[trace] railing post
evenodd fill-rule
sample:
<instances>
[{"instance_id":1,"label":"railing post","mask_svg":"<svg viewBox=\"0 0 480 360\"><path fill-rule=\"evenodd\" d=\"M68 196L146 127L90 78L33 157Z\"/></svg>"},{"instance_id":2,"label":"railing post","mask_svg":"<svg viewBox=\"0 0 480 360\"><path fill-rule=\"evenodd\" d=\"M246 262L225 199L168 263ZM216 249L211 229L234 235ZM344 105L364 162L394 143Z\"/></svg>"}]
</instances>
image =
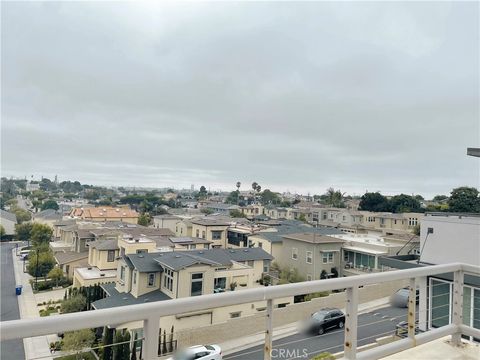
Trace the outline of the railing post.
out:
<instances>
[{"instance_id":1,"label":"railing post","mask_svg":"<svg viewBox=\"0 0 480 360\"><path fill-rule=\"evenodd\" d=\"M357 342L357 333L358 311L358 287L354 286L356 287L347 288L346 293L345 335L344 348L344 356L346 359L353 360L356 358Z\"/></svg>"},{"instance_id":2,"label":"railing post","mask_svg":"<svg viewBox=\"0 0 480 360\"><path fill-rule=\"evenodd\" d=\"M408 337L413 340L413 346L416 346L415 340L416 326L416 283L415 278L411 278L409 282L409 286L408 309L408 317L407 315L408 323Z\"/></svg>"},{"instance_id":3,"label":"railing post","mask_svg":"<svg viewBox=\"0 0 480 360\"><path fill-rule=\"evenodd\" d=\"M159 335L159 326L160 319L156 315L144 320L144 336L143 359L158 359Z\"/></svg>"},{"instance_id":4,"label":"railing post","mask_svg":"<svg viewBox=\"0 0 480 360\"><path fill-rule=\"evenodd\" d=\"M421 331L427 331L427 324L428 304L427 281L427 277L423 276L416 279L419 289L419 307L418 314L419 322L418 326Z\"/></svg>"},{"instance_id":5,"label":"railing post","mask_svg":"<svg viewBox=\"0 0 480 360\"><path fill-rule=\"evenodd\" d=\"M453 310L452 323L459 327L463 322L463 302L464 280L464 275L463 271L459 270L454 272L453 293ZM461 345L461 333L459 330L454 334L452 336L452 343L457 346Z\"/></svg>"},{"instance_id":6,"label":"railing post","mask_svg":"<svg viewBox=\"0 0 480 360\"><path fill-rule=\"evenodd\" d=\"M271 299L267 300L266 326L265 333L264 356L264 360L271 360L272 348L272 343L273 321L273 301L274 300Z\"/></svg>"}]
</instances>

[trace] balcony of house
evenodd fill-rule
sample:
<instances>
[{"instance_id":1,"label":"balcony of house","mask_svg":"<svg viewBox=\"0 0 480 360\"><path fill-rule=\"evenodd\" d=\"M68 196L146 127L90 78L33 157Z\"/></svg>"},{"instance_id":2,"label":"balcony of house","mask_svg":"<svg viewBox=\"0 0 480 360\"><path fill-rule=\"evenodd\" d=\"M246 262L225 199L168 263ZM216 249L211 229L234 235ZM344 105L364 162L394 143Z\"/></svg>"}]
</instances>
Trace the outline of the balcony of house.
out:
<instances>
[{"instance_id":1,"label":"balcony of house","mask_svg":"<svg viewBox=\"0 0 480 360\"><path fill-rule=\"evenodd\" d=\"M256 287L243 290L174 299L168 299L42 318L14 320L1 323L1 340L22 339L88 328L92 329L131 323L142 324L135 330L136 344L140 342L141 346L131 346L142 351L136 355L138 359L157 359L167 347L164 342L174 343L180 348L200 344L225 344L247 338L247 347L254 345L253 338L260 340L263 350L252 351L247 354L249 359L263 358L268 360L278 357L284 346L292 354L302 354L301 358L310 359L322 352L330 352L338 358L352 359L413 358L437 359L446 358L478 358L479 352L474 340L480 339L480 287L474 285L480 276L480 267L457 263L453 263L347 277L271 286ZM344 312L344 319L338 327L325 334L339 337L340 342L334 346L328 344L323 332L308 337L315 339L307 345L298 345L299 341L273 342L280 334L282 327L307 319L311 313L325 307L336 307ZM225 321L199 327L194 325L173 330L166 335L165 329L170 329L169 319L173 317L178 321L184 318L183 314L199 314L214 309L222 309L234 306L249 306L259 303L264 304L255 314L243 317L239 314ZM396 308L395 313L384 320L380 310L369 310L368 303L400 288L406 288L408 295L405 308ZM288 305L279 303L279 299L317 293L330 293L330 295ZM406 321L403 334L397 333L396 323ZM229 355L224 352L224 358L245 359L240 355ZM451 282L436 280L436 276L445 278L447 273ZM373 335L366 334L366 329L372 327L376 330ZM294 330L297 340L303 336L299 330Z\"/></svg>"}]
</instances>

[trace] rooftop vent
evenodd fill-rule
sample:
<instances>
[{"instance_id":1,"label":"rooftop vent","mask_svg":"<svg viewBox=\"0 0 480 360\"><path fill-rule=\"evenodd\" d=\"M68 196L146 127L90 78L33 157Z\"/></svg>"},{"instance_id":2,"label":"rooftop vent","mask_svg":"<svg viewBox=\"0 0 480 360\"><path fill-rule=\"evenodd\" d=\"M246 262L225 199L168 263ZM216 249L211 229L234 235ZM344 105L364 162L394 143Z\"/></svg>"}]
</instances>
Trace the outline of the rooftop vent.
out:
<instances>
[{"instance_id":1,"label":"rooftop vent","mask_svg":"<svg viewBox=\"0 0 480 360\"><path fill-rule=\"evenodd\" d=\"M203 254L204 252L203 251L199 251L199 254Z\"/></svg>"},{"instance_id":2,"label":"rooftop vent","mask_svg":"<svg viewBox=\"0 0 480 360\"><path fill-rule=\"evenodd\" d=\"M144 258L144 255L143 254L139 254L138 257L140 258Z\"/></svg>"},{"instance_id":3,"label":"rooftop vent","mask_svg":"<svg viewBox=\"0 0 480 360\"><path fill-rule=\"evenodd\" d=\"M137 238L136 240L135 238L135 242L137 242L137 243L141 240Z\"/></svg>"},{"instance_id":4,"label":"rooftop vent","mask_svg":"<svg viewBox=\"0 0 480 360\"><path fill-rule=\"evenodd\" d=\"M247 252L249 251L249 249L245 249L242 251Z\"/></svg>"},{"instance_id":5,"label":"rooftop vent","mask_svg":"<svg viewBox=\"0 0 480 360\"><path fill-rule=\"evenodd\" d=\"M104 211L102 212L106 212L106 209L105 208L101 209Z\"/></svg>"},{"instance_id":6,"label":"rooftop vent","mask_svg":"<svg viewBox=\"0 0 480 360\"><path fill-rule=\"evenodd\" d=\"M121 210L118 208L117 207L116 212L119 212Z\"/></svg>"},{"instance_id":7,"label":"rooftop vent","mask_svg":"<svg viewBox=\"0 0 480 360\"><path fill-rule=\"evenodd\" d=\"M88 270L92 270L92 267L88 267Z\"/></svg>"},{"instance_id":8,"label":"rooftop vent","mask_svg":"<svg viewBox=\"0 0 480 360\"><path fill-rule=\"evenodd\" d=\"M126 213L124 211L123 216L126 216Z\"/></svg>"},{"instance_id":9,"label":"rooftop vent","mask_svg":"<svg viewBox=\"0 0 480 360\"><path fill-rule=\"evenodd\" d=\"M175 258L181 258L181 256L180 255L176 255Z\"/></svg>"},{"instance_id":10,"label":"rooftop vent","mask_svg":"<svg viewBox=\"0 0 480 360\"><path fill-rule=\"evenodd\" d=\"M123 297L123 301L124 299L125 301L128 300L128 297Z\"/></svg>"},{"instance_id":11,"label":"rooftop vent","mask_svg":"<svg viewBox=\"0 0 480 360\"><path fill-rule=\"evenodd\" d=\"M103 277L106 275L103 273L101 273L100 276Z\"/></svg>"}]
</instances>

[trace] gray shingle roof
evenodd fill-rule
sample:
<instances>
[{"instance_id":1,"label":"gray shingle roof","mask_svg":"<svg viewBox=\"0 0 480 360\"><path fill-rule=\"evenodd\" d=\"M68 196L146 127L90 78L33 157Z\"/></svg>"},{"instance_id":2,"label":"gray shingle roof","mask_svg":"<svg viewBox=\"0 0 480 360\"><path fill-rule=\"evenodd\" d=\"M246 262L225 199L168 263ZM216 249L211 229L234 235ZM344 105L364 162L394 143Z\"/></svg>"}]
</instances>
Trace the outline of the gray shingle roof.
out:
<instances>
[{"instance_id":1,"label":"gray shingle roof","mask_svg":"<svg viewBox=\"0 0 480 360\"><path fill-rule=\"evenodd\" d=\"M215 266L230 266L233 261L271 260L274 258L264 250L260 248L243 248L241 249L212 249L185 251L138 254L131 254L125 256L139 272L155 272L162 271L164 266L176 271L196 264L205 264Z\"/></svg>"},{"instance_id":2,"label":"gray shingle roof","mask_svg":"<svg viewBox=\"0 0 480 360\"><path fill-rule=\"evenodd\" d=\"M16 223L17 221L16 215L7 211L3 210L0 209L0 218L12 221Z\"/></svg>"},{"instance_id":3,"label":"gray shingle roof","mask_svg":"<svg viewBox=\"0 0 480 360\"><path fill-rule=\"evenodd\" d=\"M308 226L300 222L294 221L285 221L279 226L275 226L278 232L264 232L258 233L252 236L259 237L273 243L278 242L282 242L284 235L299 233L313 233L321 235L336 235L345 234L339 230L334 228L322 227L316 228Z\"/></svg>"},{"instance_id":4,"label":"gray shingle roof","mask_svg":"<svg viewBox=\"0 0 480 360\"><path fill-rule=\"evenodd\" d=\"M54 256L58 264L63 265L61 264L66 264L73 261L76 261L84 259L86 260L88 257L88 252L82 252L66 251L64 252L58 252L54 254Z\"/></svg>"},{"instance_id":5,"label":"gray shingle roof","mask_svg":"<svg viewBox=\"0 0 480 360\"><path fill-rule=\"evenodd\" d=\"M119 293L115 288L115 283L110 283L101 285L104 290L110 295L103 299L95 301L92 304L95 309L102 309L123 306L129 305L140 304L148 302L154 302L159 301L170 300L171 298L164 293L159 290L155 290L146 294L140 296L136 298L130 293Z\"/></svg>"},{"instance_id":6,"label":"gray shingle roof","mask_svg":"<svg viewBox=\"0 0 480 360\"><path fill-rule=\"evenodd\" d=\"M117 240L113 239L109 240L99 240L89 243L89 246L98 250L118 250L119 248L117 242Z\"/></svg>"}]
</instances>

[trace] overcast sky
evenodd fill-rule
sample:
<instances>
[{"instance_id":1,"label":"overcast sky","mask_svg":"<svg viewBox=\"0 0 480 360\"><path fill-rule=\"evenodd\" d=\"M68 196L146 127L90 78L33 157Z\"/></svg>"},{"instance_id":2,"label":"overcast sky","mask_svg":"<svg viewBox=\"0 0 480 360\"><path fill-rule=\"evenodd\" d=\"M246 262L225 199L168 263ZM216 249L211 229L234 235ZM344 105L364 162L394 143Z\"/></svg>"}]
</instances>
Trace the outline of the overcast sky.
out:
<instances>
[{"instance_id":1,"label":"overcast sky","mask_svg":"<svg viewBox=\"0 0 480 360\"><path fill-rule=\"evenodd\" d=\"M2 159L2 176L59 176L59 180L71 179L93 184L188 187L192 184L229 190L240 180L247 189L253 181L276 191L323 193L330 185L354 195L379 190L386 194L419 193L427 196L449 192L454 186L479 184L479 159L466 156L466 147L480 145L479 112L479 3L415 2L377 3L177 3L173 4L93 2L55 3L2 3Z\"/></svg>"}]
</instances>

